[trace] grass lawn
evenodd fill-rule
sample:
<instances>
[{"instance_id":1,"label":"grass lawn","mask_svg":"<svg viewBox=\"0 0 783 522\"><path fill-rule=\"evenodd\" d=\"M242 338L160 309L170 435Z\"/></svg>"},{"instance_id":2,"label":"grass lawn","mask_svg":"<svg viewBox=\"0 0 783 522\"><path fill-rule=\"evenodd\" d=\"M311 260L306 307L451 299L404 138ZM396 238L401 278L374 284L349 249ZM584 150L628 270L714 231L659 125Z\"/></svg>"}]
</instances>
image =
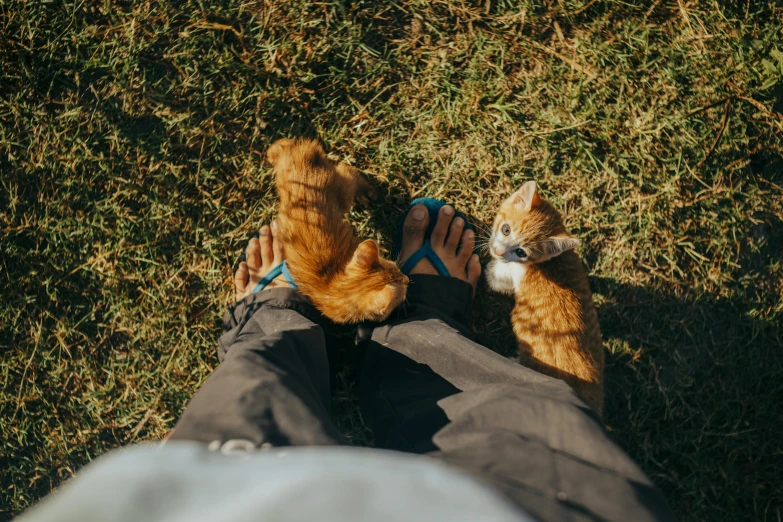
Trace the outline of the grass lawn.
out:
<instances>
[{"instance_id":1,"label":"grass lawn","mask_svg":"<svg viewBox=\"0 0 783 522\"><path fill-rule=\"evenodd\" d=\"M305 135L323 137L333 154L363 169L382 194L382 204L350 214L360 234L380 240L385 249L408 200L421 194L446 199L488 224L502 199L530 178L567 214L568 225L581 238L607 348L607 430L661 488L682 520L782 520L783 502L783 7L775 1L661 0L241 1L0 1L0 508L7 518L35 502L92 459L116 446L160 438L172 427L190 396L216 367L216 341L232 273L248 235L275 215L276 196L263 152L276 138ZM505 355L515 352L507 316L512 304L481 287L474 320L481 342ZM344 430L359 443L367 441L350 387L350 367L340 370L333 406Z\"/></svg>"}]
</instances>

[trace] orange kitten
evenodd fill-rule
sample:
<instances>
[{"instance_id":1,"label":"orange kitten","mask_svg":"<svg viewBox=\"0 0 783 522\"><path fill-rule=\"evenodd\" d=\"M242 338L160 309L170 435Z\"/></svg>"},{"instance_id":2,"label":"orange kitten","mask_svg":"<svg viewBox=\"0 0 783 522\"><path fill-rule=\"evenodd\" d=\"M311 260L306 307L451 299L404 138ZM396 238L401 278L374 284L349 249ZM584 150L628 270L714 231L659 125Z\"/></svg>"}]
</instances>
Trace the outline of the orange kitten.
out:
<instances>
[{"instance_id":1,"label":"orange kitten","mask_svg":"<svg viewBox=\"0 0 783 522\"><path fill-rule=\"evenodd\" d=\"M266 153L276 172L276 184L280 200L278 222L289 269L298 287L326 317L337 323L355 323L367 320L382 321L405 299L408 280L394 263L380 257L378 247L373 240L362 241L354 236L352 226L343 218L352 206L355 197L364 198L373 194L372 186L351 166L329 160L318 141L281 139L274 143Z\"/></svg>"},{"instance_id":2,"label":"orange kitten","mask_svg":"<svg viewBox=\"0 0 783 522\"><path fill-rule=\"evenodd\" d=\"M503 203L496 218L489 246L493 259L487 267L487 279L492 289L515 296L516 303L511 318L513 329L518 339L521 363L540 372L563 380L574 388L600 416L603 410L603 385L604 355L599 324L585 270L578 256L573 250L581 242L567 233L560 215L553 206L539 197L535 182L530 181Z\"/></svg>"}]
</instances>

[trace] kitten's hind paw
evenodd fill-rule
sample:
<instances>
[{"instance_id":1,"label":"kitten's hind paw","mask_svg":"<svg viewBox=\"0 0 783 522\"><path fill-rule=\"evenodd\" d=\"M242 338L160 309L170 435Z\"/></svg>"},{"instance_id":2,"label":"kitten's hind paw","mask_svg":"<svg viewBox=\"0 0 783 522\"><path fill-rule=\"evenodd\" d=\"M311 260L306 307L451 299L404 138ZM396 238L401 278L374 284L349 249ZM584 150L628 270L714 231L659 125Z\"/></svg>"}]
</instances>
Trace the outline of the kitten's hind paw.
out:
<instances>
[{"instance_id":1,"label":"kitten's hind paw","mask_svg":"<svg viewBox=\"0 0 783 522\"><path fill-rule=\"evenodd\" d=\"M377 192L374 186L361 174L359 170L345 163L341 162L335 165L336 172L344 179L348 186L352 186L353 190L353 199L361 205L365 207L369 206L370 201L378 199Z\"/></svg>"},{"instance_id":2,"label":"kitten's hind paw","mask_svg":"<svg viewBox=\"0 0 783 522\"><path fill-rule=\"evenodd\" d=\"M378 199L378 194L376 188L368 181L364 178L359 176L357 179L357 183L355 197L356 202L363 207L368 207L371 201L374 201Z\"/></svg>"}]
</instances>

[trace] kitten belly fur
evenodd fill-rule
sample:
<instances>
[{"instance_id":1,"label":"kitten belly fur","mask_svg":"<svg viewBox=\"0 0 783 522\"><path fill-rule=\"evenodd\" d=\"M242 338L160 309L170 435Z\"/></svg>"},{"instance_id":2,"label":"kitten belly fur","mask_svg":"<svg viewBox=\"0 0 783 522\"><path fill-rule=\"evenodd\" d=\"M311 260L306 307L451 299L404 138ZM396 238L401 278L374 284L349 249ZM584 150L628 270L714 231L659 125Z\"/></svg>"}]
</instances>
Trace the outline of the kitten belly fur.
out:
<instances>
[{"instance_id":1,"label":"kitten belly fur","mask_svg":"<svg viewBox=\"0 0 783 522\"><path fill-rule=\"evenodd\" d=\"M525 275L526 269L524 264L497 259L493 259L486 267L486 278L489 285L492 290L509 295L513 295L520 286Z\"/></svg>"}]
</instances>

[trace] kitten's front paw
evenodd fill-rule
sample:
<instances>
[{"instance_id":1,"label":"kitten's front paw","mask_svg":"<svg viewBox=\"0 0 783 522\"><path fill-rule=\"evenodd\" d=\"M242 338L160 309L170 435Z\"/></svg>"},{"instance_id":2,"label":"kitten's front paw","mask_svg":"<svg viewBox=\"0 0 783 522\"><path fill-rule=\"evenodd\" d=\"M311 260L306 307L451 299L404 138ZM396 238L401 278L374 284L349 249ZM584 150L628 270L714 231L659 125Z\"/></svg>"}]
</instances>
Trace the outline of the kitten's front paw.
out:
<instances>
[{"instance_id":1,"label":"kitten's front paw","mask_svg":"<svg viewBox=\"0 0 783 522\"><path fill-rule=\"evenodd\" d=\"M487 281L491 289L497 292L512 295L516 292L516 285L512 273L515 267L510 263L496 260L492 260L487 266L485 272Z\"/></svg>"}]
</instances>

